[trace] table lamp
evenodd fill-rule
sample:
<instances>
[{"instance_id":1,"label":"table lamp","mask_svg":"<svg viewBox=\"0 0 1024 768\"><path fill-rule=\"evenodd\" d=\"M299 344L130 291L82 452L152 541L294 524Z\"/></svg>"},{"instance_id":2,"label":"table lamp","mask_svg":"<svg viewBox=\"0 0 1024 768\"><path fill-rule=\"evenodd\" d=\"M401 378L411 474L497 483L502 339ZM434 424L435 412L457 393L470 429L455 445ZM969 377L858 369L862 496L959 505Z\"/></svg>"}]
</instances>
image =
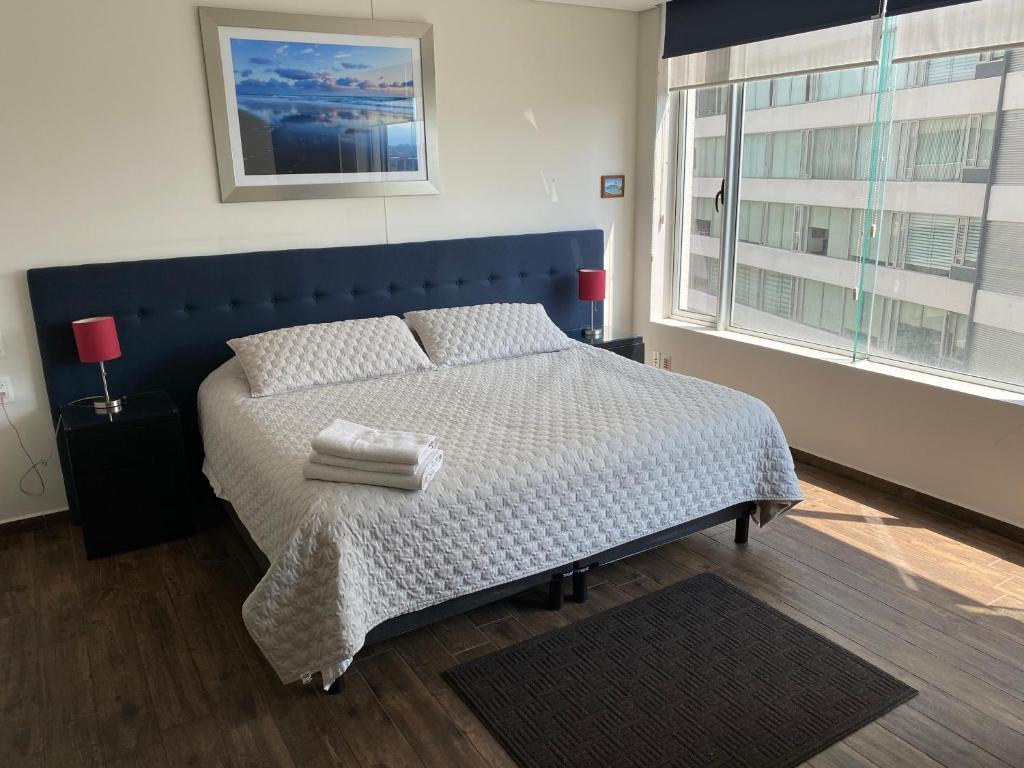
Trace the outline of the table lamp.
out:
<instances>
[{"instance_id":1,"label":"table lamp","mask_svg":"<svg viewBox=\"0 0 1024 768\"><path fill-rule=\"evenodd\" d=\"M579 291L578 296L580 300L591 302L591 319L590 328L583 330L583 337L590 339L600 339L603 334L603 328L595 328L594 322L595 314L595 302L605 300L606 284L606 271L602 269L578 269L579 281Z\"/></svg>"},{"instance_id":2,"label":"table lamp","mask_svg":"<svg viewBox=\"0 0 1024 768\"><path fill-rule=\"evenodd\" d=\"M80 361L84 363L99 363L103 388L103 400L94 400L94 408L97 413L106 414L116 413L123 408L123 398L111 399L108 386L104 362L120 357L121 353L114 318L108 316L81 319L71 322Z\"/></svg>"}]
</instances>

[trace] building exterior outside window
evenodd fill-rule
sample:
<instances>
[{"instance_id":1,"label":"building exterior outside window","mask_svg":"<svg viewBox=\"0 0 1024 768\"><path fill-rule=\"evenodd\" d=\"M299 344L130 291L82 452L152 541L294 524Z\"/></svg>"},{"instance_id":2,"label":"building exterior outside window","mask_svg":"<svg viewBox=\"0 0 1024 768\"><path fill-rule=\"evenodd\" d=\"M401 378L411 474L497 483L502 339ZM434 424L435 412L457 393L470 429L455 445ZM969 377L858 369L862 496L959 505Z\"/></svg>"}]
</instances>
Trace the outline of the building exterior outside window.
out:
<instances>
[{"instance_id":1,"label":"building exterior outside window","mask_svg":"<svg viewBox=\"0 0 1024 768\"><path fill-rule=\"evenodd\" d=\"M869 355L988 379L996 383L1024 386L1024 49L1014 49L894 64L893 118L884 133L884 193L869 283L864 284L860 264L865 252L865 188L870 174L873 122L870 108L878 74L873 67L782 77L734 86L744 89L742 156L733 287L732 326L814 345L849 350L856 341ZM693 125L679 142L692 141L692 163L680 165L695 176L678 205L689 235L680 242L678 308L686 313L711 314L719 301L718 258L723 223L713 198L725 173L725 123L730 85L698 89L689 103L694 105Z\"/></svg>"}]
</instances>

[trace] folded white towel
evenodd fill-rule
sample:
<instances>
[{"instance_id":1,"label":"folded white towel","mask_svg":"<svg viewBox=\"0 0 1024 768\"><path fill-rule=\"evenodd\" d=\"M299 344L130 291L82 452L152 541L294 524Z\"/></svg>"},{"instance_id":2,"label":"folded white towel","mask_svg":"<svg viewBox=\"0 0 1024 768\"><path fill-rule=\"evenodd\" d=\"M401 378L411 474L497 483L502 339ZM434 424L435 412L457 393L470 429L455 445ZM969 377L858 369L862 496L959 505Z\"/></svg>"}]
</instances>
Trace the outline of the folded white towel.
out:
<instances>
[{"instance_id":1,"label":"folded white towel","mask_svg":"<svg viewBox=\"0 0 1024 768\"><path fill-rule=\"evenodd\" d=\"M410 475L414 474L419 465L415 464L371 461L351 459L314 452L309 455L309 461L313 463L364 471Z\"/></svg>"},{"instance_id":2,"label":"folded white towel","mask_svg":"<svg viewBox=\"0 0 1024 768\"><path fill-rule=\"evenodd\" d=\"M303 466L303 476L309 480L319 480L331 482L359 484L390 487L407 490L425 490L441 468L443 463L443 452L439 449L430 449L412 475L406 474L375 472L369 472L307 461Z\"/></svg>"},{"instance_id":3,"label":"folded white towel","mask_svg":"<svg viewBox=\"0 0 1024 768\"><path fill-rule=\"evenodd\" d=\"M312 447L317 453L349 459L368 461L409 464L418 464L426 451L437 447L437 437L410 432L384 431L338 419L322 430L312 441Z\"/></svg>"}]
</instances>

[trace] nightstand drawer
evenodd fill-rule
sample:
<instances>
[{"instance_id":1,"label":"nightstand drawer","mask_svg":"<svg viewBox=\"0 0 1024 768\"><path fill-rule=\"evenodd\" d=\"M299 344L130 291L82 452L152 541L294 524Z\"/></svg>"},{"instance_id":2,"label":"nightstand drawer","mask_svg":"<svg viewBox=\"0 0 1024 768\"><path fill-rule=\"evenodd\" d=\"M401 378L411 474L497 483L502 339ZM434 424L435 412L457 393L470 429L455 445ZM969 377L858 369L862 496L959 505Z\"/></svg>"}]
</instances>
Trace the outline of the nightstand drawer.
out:
<instances>
[{"instance_id":1,"label":"nightstand drawer","mask_svg":"<svg viewBox=\"0 0 1024 768\"><path fill-rule=\"evenodd\" d=\"M183 449L180 425L175 419L167 421L108 430L90 430L67 438L67 445L72 465L76 473L90 473L114 468L127 467L171 457L181 457Z\"/></svg>"},{"instance_id":2,"label":"nightstand drawer","mask_svg":"<svg viewBox=\"0 0 1024 768\"><path fill-rule=\"evenodd\" d=\"M642 340L631 340L623 343L611 343L603 345L603 348L622 356L641 363L645 363L645 346Z\"/></svg>"},{"instance_id":3,"label":"nightstand drawer","mask_svg":"<svg viewBox=\"0 0 1024 768\"><path fill-rule=\"evenodd\" d=\"M166 460L139 464L127 468L76 475L76 485L86 549L90 559L188 535L192 528L183 461L171 458Z\"/></svg>"}]
</instances>

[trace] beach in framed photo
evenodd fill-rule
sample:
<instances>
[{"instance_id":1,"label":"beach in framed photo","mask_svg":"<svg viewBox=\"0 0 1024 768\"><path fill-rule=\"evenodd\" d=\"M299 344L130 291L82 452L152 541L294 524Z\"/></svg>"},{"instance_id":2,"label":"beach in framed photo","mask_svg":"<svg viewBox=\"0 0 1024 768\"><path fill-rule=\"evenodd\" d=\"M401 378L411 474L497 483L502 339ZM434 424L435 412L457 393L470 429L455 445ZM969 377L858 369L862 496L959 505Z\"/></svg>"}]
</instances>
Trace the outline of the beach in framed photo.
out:
<instances>
[{"instance_id":1,"label":"beach in framed photo","mask_svg":"<svg viewBox=\"0 0 1024 768\"><path fill-rule=\"evenodd\" d=\"M314 197L436 193L436 141L433 137L433 57L429 25L398 22L381 22L203 8L204 40L223 200L227 202Z\"/></svg>"},{"instance_id":2,"label":"beach in framed photo","mask_svg":"<svg viewBox=\"0 0 1024 768\"><path fill-rule=\"evenodd\" d=\"M313 42L310 34L299 40L247 36L224 30L229 41L235 111L227 117L237 122L238 150L243 182L265 183L268 176L303 177L303 183L376 180L409 180L426 178L421 172L423 140L422 119L417 103L416 84L418 56L414 45L370 45L339 41L347 36L330 35L340 42Z\"/></svg>"}]
</instances>

